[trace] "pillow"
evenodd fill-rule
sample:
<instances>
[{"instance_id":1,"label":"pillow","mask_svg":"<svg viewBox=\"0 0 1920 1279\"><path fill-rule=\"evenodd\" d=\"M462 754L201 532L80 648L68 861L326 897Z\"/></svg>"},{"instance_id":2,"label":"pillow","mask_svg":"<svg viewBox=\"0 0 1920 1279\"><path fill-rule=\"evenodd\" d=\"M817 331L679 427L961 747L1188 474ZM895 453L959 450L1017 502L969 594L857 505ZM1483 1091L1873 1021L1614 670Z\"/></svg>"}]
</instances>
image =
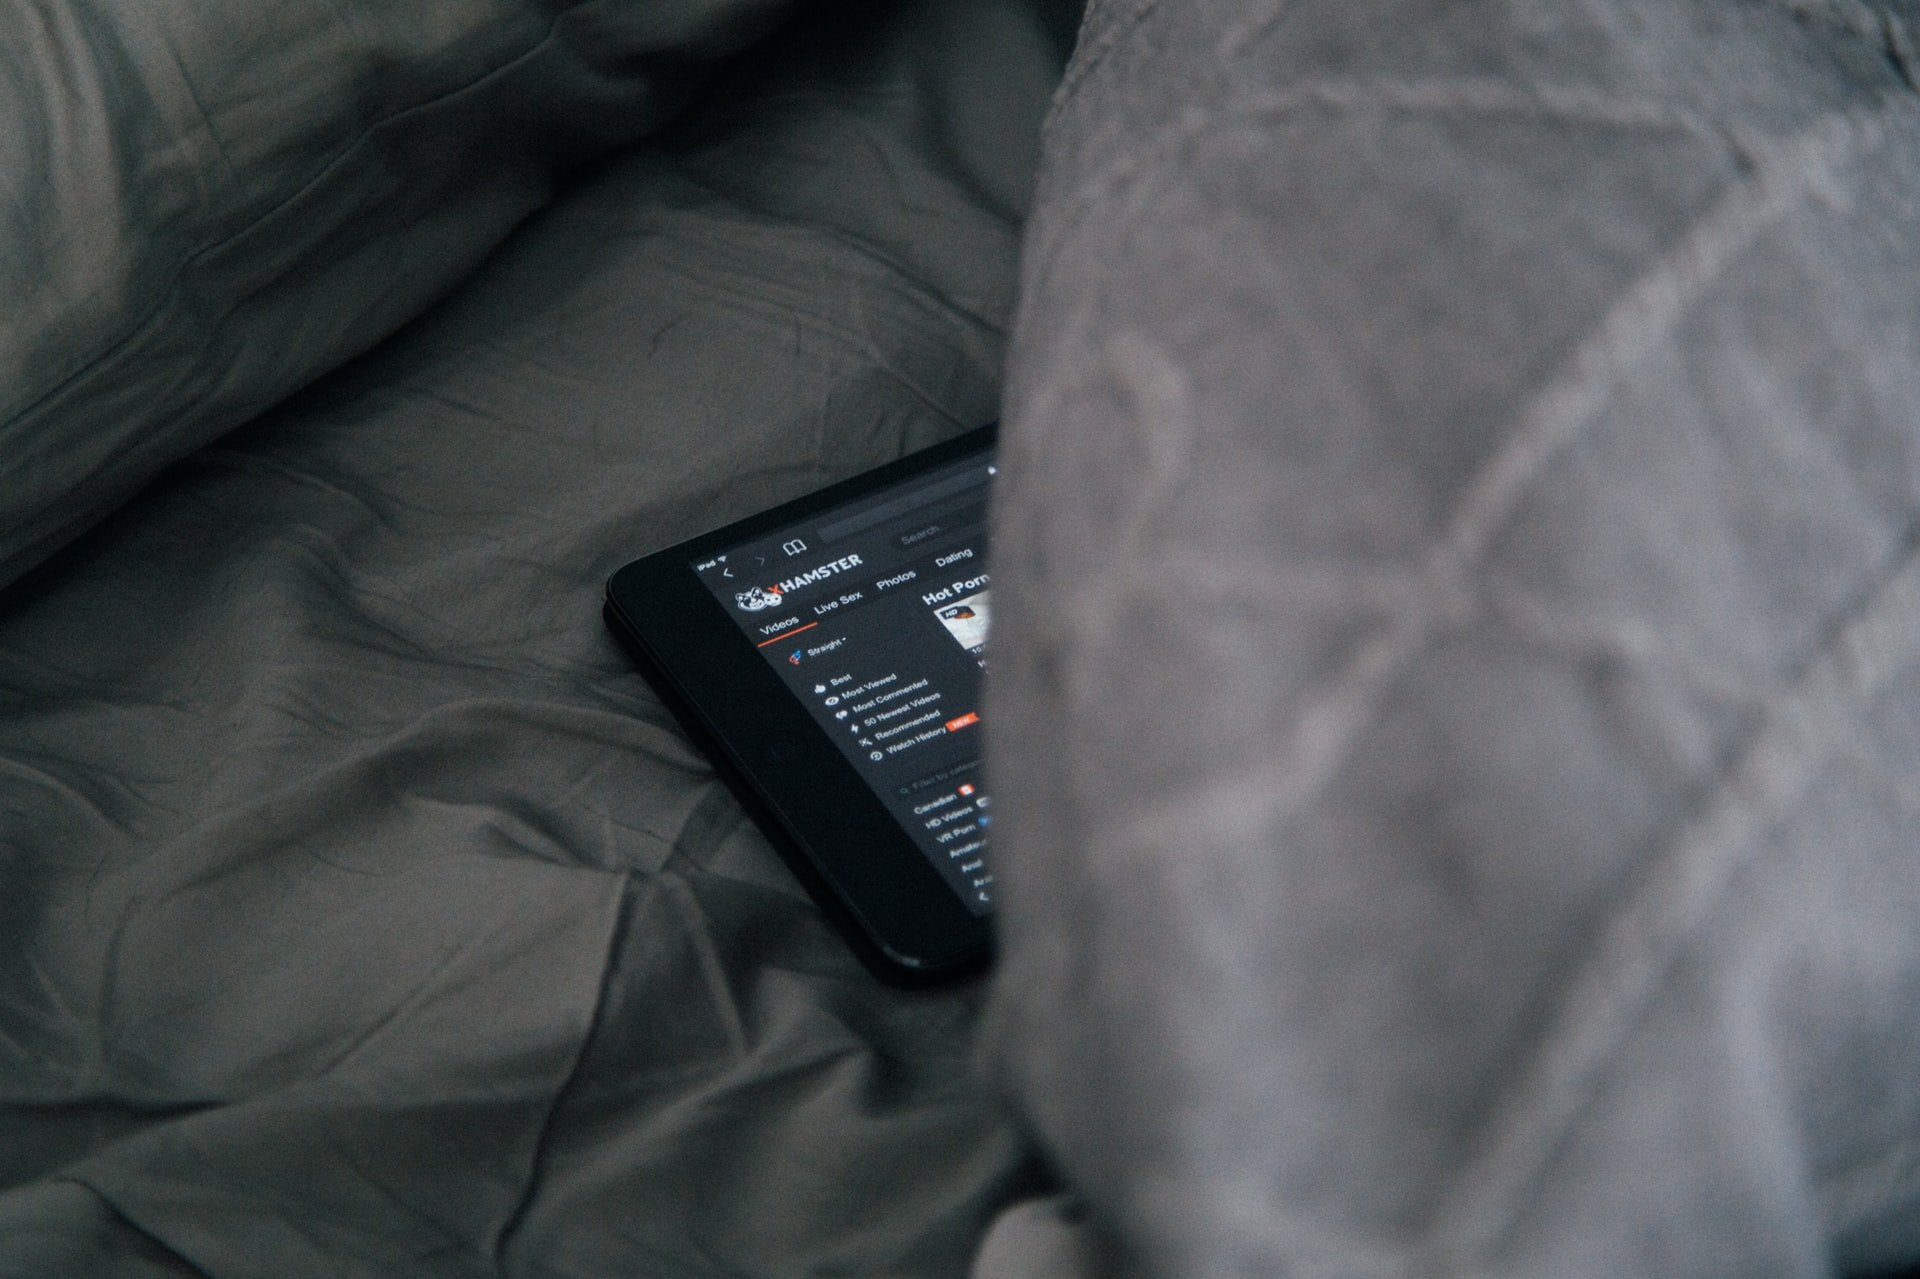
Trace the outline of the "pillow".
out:
<instances>
[{"instance_id":1,"label":"pillow","mask_svg":"<svg viewBox=\"0 0 1920 1279\"><path fill-rule=\"evenodd\" d=\"M422 6L355 0L170 0L133 6L105 0L9 1L0 30L0 360L0 585L15 578L168 464L369 345L424 308L546 197L558 172L656 126L683 97L700 69L770 27L784 0L694 0L664 5L602 0L455 0Z\"/></svg>"},{"instance_id":2,"label":"pillow","mask_svg":"<svg viewBox=\"0 0 1920 1279\"><path fill-rule=\"evenodd\" d=\"M1920 1262L1920 664L1920 235L1920 101L1905 10L1860 5L1521 0L1441 6L1386 0L1236 7L1095 1L1049 133L1014 335L997 501L990 765L1003 907L991 1053L1009 1092L1098 1216L1156 1273L1378 1276L1801 1275Z\"/></svg>"}]
</instances>

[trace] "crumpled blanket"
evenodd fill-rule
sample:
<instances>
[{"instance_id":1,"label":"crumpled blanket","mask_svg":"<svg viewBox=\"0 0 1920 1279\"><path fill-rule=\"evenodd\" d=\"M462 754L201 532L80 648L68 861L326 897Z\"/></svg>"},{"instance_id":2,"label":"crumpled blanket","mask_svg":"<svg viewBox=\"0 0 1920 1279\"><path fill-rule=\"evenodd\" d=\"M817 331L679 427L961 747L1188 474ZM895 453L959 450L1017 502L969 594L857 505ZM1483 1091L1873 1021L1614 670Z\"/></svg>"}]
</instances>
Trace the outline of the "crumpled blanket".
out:
<instances>
[{"instance_id":1,"label":"crumpled blanket","mask_svg":"<svg viewBox=\"0 0 1920 1279\"><path fill-rule=\"evenodd\" d=\"M1874 1273L1920 1261L1920 102L1914 5L1653 0L1187 4L1095 0L1049 127L1012 348L996 531L994 663L988 698L1004 950L994 989L991 1060L1091 1213L1027 1206L996 1235L982 1274L1099 1264L1102 1235L1153 1274L1333 1276L1721 1276Z\"/></svg>"},{"instance_id":2,"label":"crumpled blanket","mask_svg":"<svg viewBox=\"0 0 1920 1279\"><path fill-rule=\"evenodd\" d=\"M604 631L598 615L603 579L627 559L992 418L1039 124L1073 29L1045 6L819 5L727 69L663 133L570 185L449 298L374 352L158 476L144 494L0 595L0 1274L11 1276L532 1276L965 1273L987 1217L1037 1177L1030 1148L969 1069L979 985L909 995L874 985Z\"/></svg>"}]
</instances>

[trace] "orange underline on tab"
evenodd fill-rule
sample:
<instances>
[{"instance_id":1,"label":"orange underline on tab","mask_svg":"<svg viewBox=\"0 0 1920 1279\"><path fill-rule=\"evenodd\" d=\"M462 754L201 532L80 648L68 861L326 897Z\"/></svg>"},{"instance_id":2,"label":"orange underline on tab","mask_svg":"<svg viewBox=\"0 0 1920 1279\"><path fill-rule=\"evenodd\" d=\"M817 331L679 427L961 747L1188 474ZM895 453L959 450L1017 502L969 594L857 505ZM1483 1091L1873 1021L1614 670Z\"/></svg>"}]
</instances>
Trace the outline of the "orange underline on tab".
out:
<instances>
[{"instance_id":1,"label":"orange underline on tab","mask_svg":"<svg viewBox=\"0 0 1920 1279\"><path fill-rule=\"evenodd\" d=\"M779 635L756 644L756 648L762 648L815 628L820 625L817 621L783 633Z\"/></svg>"}]
</instances>

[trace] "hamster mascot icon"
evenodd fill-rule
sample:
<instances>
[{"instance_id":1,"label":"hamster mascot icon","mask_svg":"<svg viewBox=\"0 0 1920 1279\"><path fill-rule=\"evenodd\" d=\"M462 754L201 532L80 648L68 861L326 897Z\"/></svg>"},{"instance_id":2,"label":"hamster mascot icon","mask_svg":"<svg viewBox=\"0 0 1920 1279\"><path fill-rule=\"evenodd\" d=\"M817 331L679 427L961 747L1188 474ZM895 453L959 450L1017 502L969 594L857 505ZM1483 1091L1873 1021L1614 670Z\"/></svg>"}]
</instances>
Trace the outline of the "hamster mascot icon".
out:
<instances>
[{"instance_id":1,"label":"hamster mascot icon","mask_svg":"<svg viewBox=\"0 0 1920 1279\"><path fill-rule=\"evenodd\" d=\"M783 602L781 594L778 590L756 586L735 594L736 605L743 611L753 613L780 606Z\"/></svg>"}]
</instances>

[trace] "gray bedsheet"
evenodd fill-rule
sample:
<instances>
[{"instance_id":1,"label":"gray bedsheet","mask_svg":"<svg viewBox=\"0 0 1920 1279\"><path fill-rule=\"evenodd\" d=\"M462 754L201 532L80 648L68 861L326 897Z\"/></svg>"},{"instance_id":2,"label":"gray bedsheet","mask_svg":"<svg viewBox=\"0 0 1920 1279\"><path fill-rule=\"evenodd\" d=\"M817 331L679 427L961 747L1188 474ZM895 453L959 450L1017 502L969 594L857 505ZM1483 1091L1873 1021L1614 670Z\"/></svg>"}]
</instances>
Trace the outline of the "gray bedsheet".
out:
<instances>
[{"instance_id":1,"label":"gray bedsheet","mask_svg":"<svg viewBox=\"0 0 1920 1279\"><path fill-rule=\"evenodd\" d=\"M1034 1177L1030 1154L967 1067L979 990L884 991L859 968L600 628L600 583L624 559L992 418L1038 123L1073 32L1057 5L819 6L697 103L679 127L570 189L428 319L248 428L196 454L0 599L0 1275L959 1274L990 1214Z\"/></svg>"}]
</instances>

